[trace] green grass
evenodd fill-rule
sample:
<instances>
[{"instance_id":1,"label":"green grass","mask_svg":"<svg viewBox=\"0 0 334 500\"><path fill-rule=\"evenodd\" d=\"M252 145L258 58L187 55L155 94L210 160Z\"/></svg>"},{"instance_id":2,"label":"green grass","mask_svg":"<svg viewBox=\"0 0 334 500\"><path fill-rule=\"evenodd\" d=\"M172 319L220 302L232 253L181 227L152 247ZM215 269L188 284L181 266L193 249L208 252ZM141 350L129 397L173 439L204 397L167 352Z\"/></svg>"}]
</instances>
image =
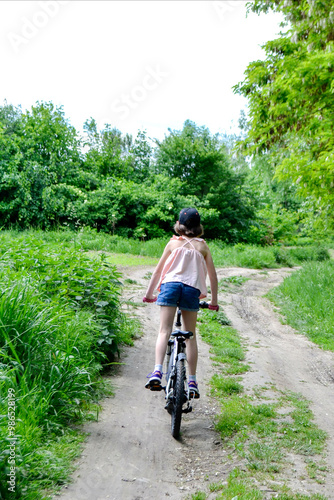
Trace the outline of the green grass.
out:
<instances>
[{"instance_id":1,"label":"green grass","mask_svg":"<svg viewBox=\"0 0 334 500\"><path fill-rule=\"evenodd\" d=\"M204 492L201 492L199 491L194 494L192 494L190 500L206 500L207 496Z\"/></svg>"},{"instance_id":2,"label":"green grass","mask_svg":"<svg viewBox=\"0 0 334 500\"><path fill-rule=\"evenodd\" d=\"M231 245L224 245L216 240L209 243L209 245L215 265L219 266L242 267L259 269L264 268L271 268L280 267L276 261L271 247L264 248L253 245L239 244L233 246Z\"/></svg>"},{"instance_id":3,"label":"green grass","mask_svg":"<svg viewBox=\"0 0 334 500\"><path fill-rule=\"evenodd\" d=\"M310 478L321 484L325 483L326 479L326 474L329 470L328 467L325 462L316 462L311 459L310 458L307 462L307 466L306 467L308 475Z\"/></svg>"},{"instance_id":4,"label":"green grass","mask_svg":"<svg viewBox=\"0 0 334 500\"><path fill-rule=\"evenodd\" d=\"M143 256L132 255L126 254L111 254L106 256L106 261L111 263L112 265L121 266L132 267L137 266L156 266L159 260L158 258Z\"/></svg>"},{"instance_id":5,"label":"green grass","mask_svg":"<svg viewBox=\"0 0 334 500\"><path fill-rule=\"evenodd\" d=\"M228 479L228 484L222 488L221 494L216 499L233 500L239 499L246 500L261 500L264 498L262 492L252 485L250 481L246 479L238 478L238 472L236 471L233 473L231 473Z\"/></svg>"},{"instance_id":6,"label":"green grass","mask_svg":"<svg viewBox=\"0 0 334 500\"><path fill-rule=\"evenodd\" d=\"M215 497L215 500L264 500L265 496L252 482L252 479L243 471L237 468L230 473L227 482L227 484L215 483L210 484L209 488L211 493L220 492L218 496ZM305 494L294 493L288 490L289 491L277 493L273 498L280 500L328 500L323 495L319 494L303 495ZM195 500L203 498L205 500L208 496L203 492L203 497L197 496L201 493L197 491L196 495L192 496L190 500Z\"/></svg>"},{"instance_id":7,"label":"green grass","mask_svg":"<svg viewBox=\"0 0 334 500\"><path fill-rule=\"evenodd\" d=\"M222 326L226 324L224 312L220 310L218 313L210 311L202 311L199 316L198 320L199 324L199 329L202 339L212 346L213 360L218 363L222 364L221 370L224 375L239 374L243 373L248 370L248 366L244 364L245 354L240 342L240 336L236 330L228 326Z\"/></svg>"},{"instance_id":8,"label":"green grass","mask_svg":"<svg viewBox=\"0 0 334 500\"><path fill-rule=\"evenodd\" d=\"M35 236L38 240L43 241L51 247L72 248L85 251L104 252L112 255L113 263L120 265L137 265L131 256L129 261L121 259L120 254L152 258L152 261L147 260L147 265L156 265L156 259L160 258L169 238L159 238L146 241L138 240L102 233L90 228L83 228L77 232L65 230L44 232L35 230L21 232L13 231L2 231L1 234L4 242L7 237L11 241L15 239L25 239L29 236ZM291 267L307 261L322 261L330 258L327 248L318 244L310 245L303 247L287 247L277 246L261 247L254 245L240 243L235 245L228 245L218 240L208 241L208 243L216 266L229 266L261 269L286 266Z\"/></svg>"},{"instance_id":9,"label":"green grass","mask_svg":"<svg viewBox=\"0 0 334 500\"><path fill-rule=\"evenodd\" d=\"M301 455L309 456L319 454L323 451L326 439L326 433L317 427L313 422L313 415L309 407L309 403L302 395L288 392L282 394L278 404L281 407L291 406L291 410L289 414L291 421L282 420L279 425L279 438L285 448L293 451Z\"/></svg>"},{"instance_id":10,"label":"green grass","mask_svg":"<svg viewBox=\"0 0 334 500\"><path fill-rule=\"evenodd\" d=\"M290 493L282 493L275 497L279 500L327 500L327 498L320 494L317 494L307 495L295 493L296 494Z\"/></svg>"},{"instance_id":11,"label":"green grass","mask_svg":"<svg viewBox=\"0 0 334 500\"><path fill-rule=\"evenodd\" d=\"M215 483L210 485L210 492L220 492L216 499L264 499L263 495L256 484L272 485L278 491L277 498L284 500L327 500L321 495L298 495L285 486L286 479L285 472L286 468L291 466L288 462L288 454L297 455L304 464L305 475L317 482L324 482L326 467L322 456L327 435L314 424L308 401L299 394L279 391L272 386L258 387L245 394L241 382L240 374L249 369L244 363L245 355L239 334L229 326L222 325L219 321L218 315L203 310L199 316L199 331L202 338L211 345L211 352L219 371L212 377L210 394L219 402L221 408L215 419L215 427L223 440L223 448L237 454L238 458L243 464L243 471L235 469L228 479L227 483Z\"/></svg>"},{"instance_id":12,"label":"green grass","mask_svg":"<svg viewBox=\"0 0 334 500\"><path fill-rule=\"evenodd\" d=\"M116 254L125 254L148 257L160 258L168 239L161 238L152 240L146 242L129 238L124 238L103 233L99 233L95 230L90 228L84 228L77 232L65 230L61 231L49 231L33 230L20 232L16 231L1 231L2 238L12 241L13 239L24 240L28 237L34 237L38 240L48 244L49 248L60 248L58 247L87 251L102 252Z\"/></svg>"},{"instance_id":13,"label":"green grass","mask_svg":"<svg viewBox=\"0 0 334 500\"><path fill-rule=\"evenodd\" d=\"M285 279L281 285L271 291L268 296L275 304L281 308L281 313L284 315L286 322L308 337L312 341L325 349L334 351L334 310L333 306L334 298L334 261L326 261L324 262L311 262L304 265L302 269L298 270L289 277Z\"/></svg>"},{"instance_id":14,"label":"green grass","mask_svg":"<svg viewBox=\"0 0 334 500\"><path fill-rule=\"evenodd\" d=\"M219 374L215 374L211 380L211 395L213 396L220 397L228 395L238 394L243 392L243 388L241 384L233 377L229 377L223 376Z\"/></svg>"},{"instance_id":15,"label":"green grass","mask_svg":"<svg viewBox=\"0 0 334 500\"><path fill-rule=\"evenodd\" d=\"M330 257L328 250L320 245L316 245L302 248L293 248L278 246L261 247L247 244L225 245L216 240L208 243L216 266L225 266L240 267L260 269L264 268L291 267L298 265L307 261L321 261L328 260Z\"/></svg>"},{"instance_id":16,"label":"green grass","mask_svg":"<svg viewBox=\"0 0 334 500\"><path fill-rule=\"evenodd\" d=\"M38 238L37 232L21 234L15 238L0 232L0 478L0 498L30 500L41 500L47 497L47 490L51 490L64 483L69 473L69 462L79 453L82 436L69 431L71 424L98 417L99 408L98 401L101 396L111 394L111 385L102 380L100 375L117 357L122 344L131 344L138 329L138 323L124 315L121 309L121 290L120 273L101 256L95 259L90 258L78 248L52 244ZM16 492L8 492L7 485L9 439L13 436L17 438L16 445ZM10 434L7 415L10 391L15 394L16 416L14 435Z\"/></svg>"},{"instance_id":17,"label":"green grass","mask_svg":"<svg viewBox=\"0 0 334 500\"><path fill-rule=\"evenodd\" d=\"M221 278L218 283L218 290L223 292L234 286L240 286L250 279L249 278L240 276L231 276L229 277Z\"/></svg>"},{"instance_id":18,"label":"green grass","mask_svg":"<svg viewBox=\"0 0 334 500\"><path fill-rule=\"evenodd\" d=\"M56 484L60 487L68 481L69 472L73 472L75 468L73 464L82 451L84 441L86 437L84 433L69 429L64 429L63 434L51 440L47 440L37 447L31 449L29 455L29 459L33 467L29 475L29 488L22 487L22 498L26 498L30 500L42 500L49 497L48 492L53 493Z\"/></svg>"},{"instance_id":19,"label":"green grass","mask_svg":"<svg viewBox=\"0 0 334 500\"><path fill-rule=\"evenodd\" d=\"M248 397L233 396L223 399L221 402L222 411L216 423L216 428L222 437L230 437L241 431L243 432L248 429L256 429L259 425L257 424L263 424L269 419L274 419L276 415L275 409L270 405L264 404L254 405L250 402Z\"/></svg>"}]
</instances>

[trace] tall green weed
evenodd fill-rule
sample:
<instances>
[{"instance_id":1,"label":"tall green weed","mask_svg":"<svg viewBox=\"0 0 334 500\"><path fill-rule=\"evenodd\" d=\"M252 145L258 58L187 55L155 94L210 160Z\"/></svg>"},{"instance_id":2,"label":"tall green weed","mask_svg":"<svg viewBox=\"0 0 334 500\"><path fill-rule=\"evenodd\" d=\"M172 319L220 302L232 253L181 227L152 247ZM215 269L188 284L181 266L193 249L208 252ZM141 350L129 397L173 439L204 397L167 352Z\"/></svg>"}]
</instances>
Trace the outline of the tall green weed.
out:
<instances>
[{"instance_id":1,"label":"tall green weed","mask_svg":"<svg viewBox=\"0 0 334 500\"><path fill-rule=\"evenodd\" d=\"M315 245L301 248L295 247L272 246L260 247L262 246L239 243L233 246L224 244L216 240L209 243L213 258L216 266L233 266L260 269L264 268L291 267L298 265L307 261L321 261L328 260L330 257L328 250L320 245Z\"/></svg>"},{"instance_id":2,"label":"tall green weed","mask_svg":"<svg viewBox=\"0 0 334 500\"><path fill-rule=\"evenodd\" d=\"M91 228L83 228L77 232L67 230L46 232L40 231L13 232L5 231L1 233L2 242L11 241L15 238L19 241L25 241L27 238L48 244L49 248L53 248L55 252L60 248L64 248L85 251L96 251L110 253L122 253L156 258L160 258L169 238L157 238L145 241L99 232ZM212 240L208 242L216 266L230 266L262 269L286 266L291 267L307 261L324 261L330 258L327 247L315 243L300 247L269 246L265 247L251 244L239 243L235 245L229 245L219 240Z\"/></svg>"},{"instance_id":3,"label":"tall green weed","mask_svg":"<svg viewBox=\"0 0 334 500\"><path fill-rule=\"evenodd\" d=\"M294 273L289 277L278 287L272 290L268 295L280 308L288 323L298 330L306 335L314 342L326 349L334 350L334 311L333 307L334 297L334 265L333 261L325 261L323 262L310 262L305 264L303 268Z\"/></svg>"},{"instance_id":4,"label":"tall green weed","mask_svg":"<svg viewBox=\"0 0 334 500\"><path fill-rule=\"evenodd\" d=\"M57 468L65 469L66 457L60 458L59 451L48 451L56 448L51 444L56 440L67 442L69 435L68 424L88 417L93 410L98 411L96 404L102 387L99 375L104 364L112 362L122 343L132 343L132 326L121 311L120 306L121 285L117 269L100 258L95 260L88 257L78 248L67 248L60 244L51 244L41 240L35 232L19 235L14 239L8 234L0 233L0 471L0 498L19 498L33 500L44 498L42 488L50 483L50 478L57 478ZM8 492L9 454L10 439L7 414L10 390L15 396L16 476L17 480L15 492ZM80 437L72 437L73 443L80 443ZM37 454L36 449L45 450Z\"/></svg>"}]
</instances>

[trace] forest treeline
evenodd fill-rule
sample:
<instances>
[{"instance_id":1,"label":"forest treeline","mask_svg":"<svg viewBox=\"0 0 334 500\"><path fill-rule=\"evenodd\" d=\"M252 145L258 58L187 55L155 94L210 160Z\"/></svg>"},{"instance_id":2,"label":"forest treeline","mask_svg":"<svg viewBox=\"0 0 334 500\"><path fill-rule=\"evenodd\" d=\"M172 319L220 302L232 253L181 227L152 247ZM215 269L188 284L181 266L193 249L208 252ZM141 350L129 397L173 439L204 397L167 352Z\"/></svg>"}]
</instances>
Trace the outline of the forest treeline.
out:
<instances>
[{"instance_id":1,"label":"forest treeline","mask_svg":"<svg viewBox=\"0 0 334 500\"><path fill-rule=\"evenodd\" d=\"M251 192L245 187L245 174L232 166L225 146L217 135L211 135L208 129L187 121L182 131L173 131L161 142L148 140L145 132L139 131L135 139L108 125L102 131L98 130L94 119L87 120L84 125L84 133L81 137L67 119L61 107L56 107L51 103L40 102L24 113L10 105L6 104L0 108L0 167L1 171L0 206L2 226L23 228L34 227L46 229L68 226L72 229L87 226L126 237L148 238L159 237L170 231L180 208L189 205L195 205L202 211L203 218L210 229L210 236L232 241L247 240L251 235L255 220L255 205Z\"/></svg>"},{"instance_id":2,"label":"forest treeline","mask_svg":"<svg viewBox=\"0 0 334 500\"><path fill-rule=\"evenodd\" d=\"M102 130L98 130L94 119L87 120L81 137L70 123L61 107L56 107L50 102L39 102L26 112L6 103L0 109L0 208L2 228L26 229L31 227L45 229L65 228L76 229L86 226L120 236L147 239L164 236L170 232L180 209L185 206L196 206L202 214L206 230L205 237L231 242L270 243L288 232L293 233L300 205L291 186L277 187L271 172L264 172L268 166L259 161L260 168L249 166L243 156L230 153L236 138L211 134L209 130L188 120L181 131L170 130L163 141L151 141L143 130L134 138L108 125Z\"/></svg>"},{"instance_id":3,"label":"forest treeline","mask_svg":"<svg viewBox=\"0 0 334 500\"><path fill-rule=\"evenodd\" d=\"M0 110L0 224L2 228L78 229L86 226L120 236L147 239L164 236L171 231L179 210L185 206L196 206L202 214L206 237L230 243L244 242L259 244L271 244L281 240L290 241L297 237L331 234L333 230L334 142L333 126L334 48L334 0L295 2L279 0L254 0L247 7L258 13L271 9L284 13L283 31L276 40L264 44L266 59L249 63L245 73L245 79L234 87L234 91L248 98L249 110L240 116L240 137L218 134L189 120L185 121L182 130L169 130L163 140L149 139L145 131L139 131L136 137L123 133L107 123L101 131L93 118L87 119L80 134L72 126L62 107L57 107L51 102L38 102L25 112L5 101Z\"/></svg>"}]
</instances>

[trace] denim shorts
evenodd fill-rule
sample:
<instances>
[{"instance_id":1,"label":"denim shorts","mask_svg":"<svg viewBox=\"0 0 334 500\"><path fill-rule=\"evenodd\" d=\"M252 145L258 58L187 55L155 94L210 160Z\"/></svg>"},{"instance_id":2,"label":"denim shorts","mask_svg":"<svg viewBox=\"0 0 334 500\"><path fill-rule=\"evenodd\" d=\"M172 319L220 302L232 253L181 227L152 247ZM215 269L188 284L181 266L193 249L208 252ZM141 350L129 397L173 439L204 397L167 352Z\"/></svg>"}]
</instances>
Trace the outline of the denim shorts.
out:
<instances>
[{"instance_id":1,"label":"denim shorts","mask_svg":"<svg viewBox=\"0 0 334 500\"><path fill-rule=\"evenodd\" d=\"M182 310L191 311L199 311L199 302L200 290L180 282L169 282L161 285L161 290L158 296L157 305L164 306L178 307Z\"/></svg>"}]
</instances>

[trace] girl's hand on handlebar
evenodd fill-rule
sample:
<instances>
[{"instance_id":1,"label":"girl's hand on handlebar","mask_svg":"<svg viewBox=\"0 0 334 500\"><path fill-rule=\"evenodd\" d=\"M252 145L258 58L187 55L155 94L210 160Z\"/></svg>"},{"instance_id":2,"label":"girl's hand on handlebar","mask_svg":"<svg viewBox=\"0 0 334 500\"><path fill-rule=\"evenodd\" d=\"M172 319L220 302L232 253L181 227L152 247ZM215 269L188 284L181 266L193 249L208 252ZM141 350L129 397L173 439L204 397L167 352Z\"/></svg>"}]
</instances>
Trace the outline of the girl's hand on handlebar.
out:
<instances>
[{"instance_id":1,"label":"girl's hand on handlebar","mask_svg":"<svg viewBox=\"0 0 334 500\"><path fill-rule=\"evenodd\" d=\"M148 298L145 296L143 298L143 302L146 303L152 303L156 302L157 298L158 297Z\"/></svg>"},{"instance_id":2,"label":"girl's hand on handlebar","mask_svg":"<svg viewBox=\"0 0 334 500\"><path fill-rule=\"evenodd\" d=\"M219 311L219 305L216 305L214 306L209 303L205 301L200 301L199 306L202 309L207 309L207 308L211 310Z\"/></svg>"}]
</instances>

